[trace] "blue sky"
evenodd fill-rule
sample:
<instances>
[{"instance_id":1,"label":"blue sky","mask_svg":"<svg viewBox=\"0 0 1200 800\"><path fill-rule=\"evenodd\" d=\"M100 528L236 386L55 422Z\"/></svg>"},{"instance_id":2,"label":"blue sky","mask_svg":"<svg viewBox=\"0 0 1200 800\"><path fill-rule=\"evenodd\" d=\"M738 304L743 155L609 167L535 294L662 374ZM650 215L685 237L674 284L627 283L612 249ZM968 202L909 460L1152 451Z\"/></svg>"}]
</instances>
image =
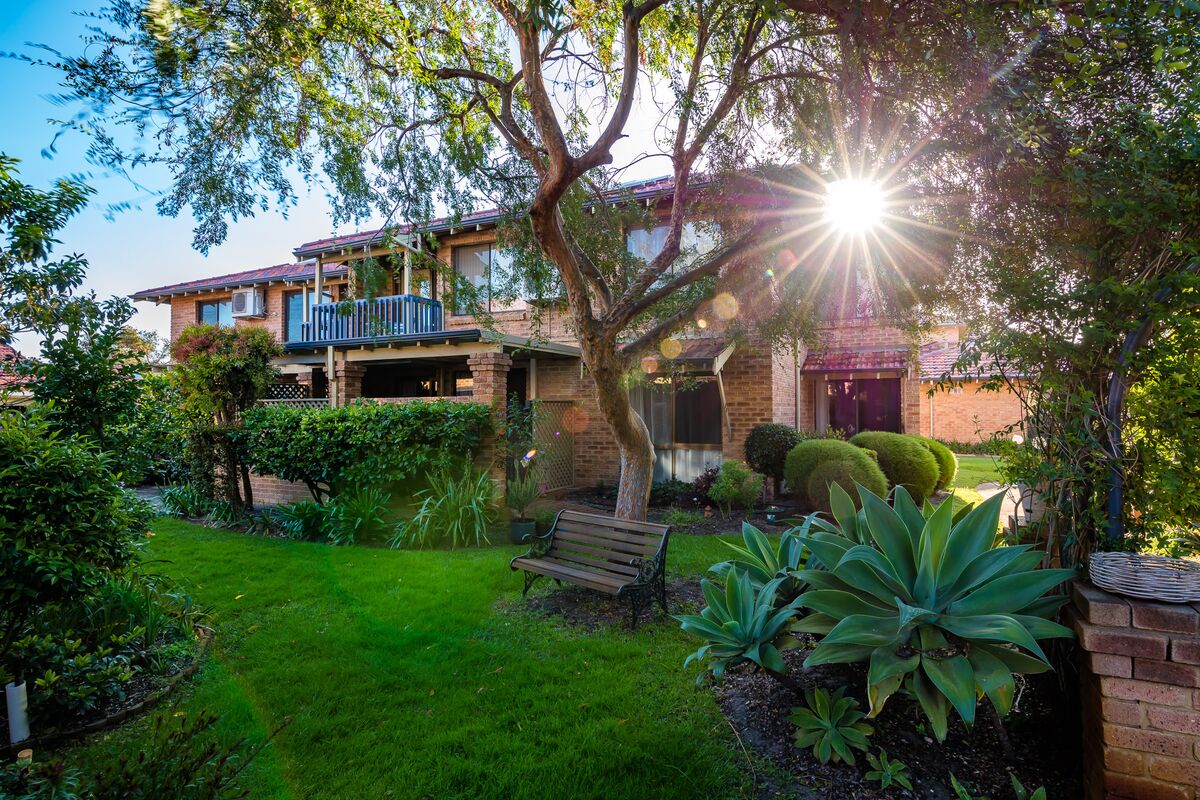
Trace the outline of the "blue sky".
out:
<instances>
[{"instance_id":1,"label":"blue sky","mask_svg":"<svg viewBox=\"0 0 1200 800\"><path fill-rule=\"evenodd\" d=\"M293 246L333 232L325 198L319 188L302 198L286 219L275 211L231 225L228 242L204 256L190 248L192 217L164 218L155 212L156 194L167 188L166 174L145 172L137 176L145 188L134 187L125 177L111 175L86 161L86 140L76 133L57 140L54 153L47 151L57 129L49 120L67 113L48 99L58 91L56 72L7 58L0 58L0 96L3 100L4 117L0 124L0 151L20 159L22 181L42 189L61 176L80 176L97 191L91 205L62 231L60 251L85 253L91 265L86 287L102 295L123 294L179 281L290 261ZM75 12L98 9L102 4L93 0L37 0L33 2L0 1L0 52L37 54L28 43L44 43L68 53L79 53L86 22ZM136 327L166 332L169 325L169 307L137 303ZM106 205L130 200L135 206L107 220ZM29 354L37 351L38 343L29 336L18 339L18 347Z\"/></svg>"}]
</instances>

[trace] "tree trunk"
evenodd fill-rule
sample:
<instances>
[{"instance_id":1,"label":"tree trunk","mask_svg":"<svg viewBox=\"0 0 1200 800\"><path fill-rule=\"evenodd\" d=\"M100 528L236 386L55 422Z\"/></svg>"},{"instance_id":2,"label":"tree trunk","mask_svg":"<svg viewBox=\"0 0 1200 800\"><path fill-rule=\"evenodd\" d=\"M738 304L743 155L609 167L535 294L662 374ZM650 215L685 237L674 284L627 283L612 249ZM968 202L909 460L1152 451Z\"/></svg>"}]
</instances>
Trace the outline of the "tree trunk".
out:
<instances>
[{"instance_id":1,"label":"tree trunk","mask_svg":"<svg viewBox=\"0 0 1200 800\"><path fill-rule=\"evenodd\" d=\"M585 356L595 388L599 409L604 420L612 434L619 453L620 479L615 514L617 518L645 521L653 478L655 454L646 425L633 409L623 383L621 360L614 347L589 348Z\"/></svg>"}]
</instances>

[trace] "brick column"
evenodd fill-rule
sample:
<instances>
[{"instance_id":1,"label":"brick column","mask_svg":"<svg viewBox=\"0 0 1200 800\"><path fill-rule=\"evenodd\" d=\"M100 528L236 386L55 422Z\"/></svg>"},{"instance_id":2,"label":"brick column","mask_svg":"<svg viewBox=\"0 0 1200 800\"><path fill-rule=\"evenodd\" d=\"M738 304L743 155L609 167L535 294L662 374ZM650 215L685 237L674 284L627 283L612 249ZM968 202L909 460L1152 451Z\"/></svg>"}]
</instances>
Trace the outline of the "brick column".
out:
<instances>
[{"instance_id":1,"label":"brick column","mask_svg":"<svg viewBox=\"0 0 1200 800\"><path fill-rule=\"evenodd\" d=\"M365 367L354 362L340 361L335 364L335 371L337 383L337 397L339 405L345 405L358 398L362 397L362 380L366 371Z\"/></svg>"},{"instance_id":2,"label":"brick column","mask_svg":"<svg viewBox=\"0 0 1200 800\"><path fill-rule=\"evenodd\" d=\"M300 372L295 375L295 380L303 389L304 396L310 398L314 396L314 370L310 368L303 368Z\"/></svg>"},{"instance_id":3,"label":"brick column","mask_svg":"<svg viewBox=\"0 0 1200 800\"><path fill-rule=\"evenodd\" d=\"M502 432L506 417L507 379L512 362L511 356L500 352L487 352L470 355L467 361L473 380L472 401L492 405L497 430ZM484 441L476 462L487 467L498 487L503 491L506 484L506 449L502 433L489 441Z\"/></svg>"},{"instance_id":4,"label":"brick column","mask_svg":"<svg viewBox=\"0 0 1200 800\"><path fill-rule=\"evenodd\" d=\"M1080 639L1085 797L1089 800L1192 800L1200 795L1200 604L1167 604L1119 597L1079 581L1072 585L1072 606L1064 615Z\"/></svg>"}]
</instances>

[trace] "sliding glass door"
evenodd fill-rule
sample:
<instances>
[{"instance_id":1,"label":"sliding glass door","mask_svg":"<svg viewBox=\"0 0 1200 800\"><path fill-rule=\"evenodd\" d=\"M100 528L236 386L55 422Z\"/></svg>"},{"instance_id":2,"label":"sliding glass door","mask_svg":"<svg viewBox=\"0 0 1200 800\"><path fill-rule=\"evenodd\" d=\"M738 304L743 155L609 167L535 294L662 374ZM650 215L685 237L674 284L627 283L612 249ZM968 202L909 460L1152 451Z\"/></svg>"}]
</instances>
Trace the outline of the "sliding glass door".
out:
<instances>
[{"instance_id":1,"label":"sliding glass door","mask_svg":"<svg viewBox=\"0 0 1200 800\"><path fill-rule=\"evenodd\" d=\"M866 430L900 432L901 424L900 379L896 378L826 380L829 427L844 431L847 436Z\"/></svg>"}]
</instances>

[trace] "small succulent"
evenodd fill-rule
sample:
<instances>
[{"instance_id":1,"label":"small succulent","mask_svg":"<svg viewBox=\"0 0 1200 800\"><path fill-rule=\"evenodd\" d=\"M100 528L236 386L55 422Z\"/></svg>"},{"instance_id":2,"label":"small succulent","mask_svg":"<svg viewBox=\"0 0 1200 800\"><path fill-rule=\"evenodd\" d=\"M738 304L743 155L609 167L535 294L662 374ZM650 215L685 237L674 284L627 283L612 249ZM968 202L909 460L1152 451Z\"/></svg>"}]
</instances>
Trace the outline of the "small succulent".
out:
<instances>
[{"instance_id":1,"label":"small succulent","mask_svg":"<svg viewBox=\"0 0 1200 800\"><path fill-rule=\"evenodd\" d=\"M807 690L806 695L807 707L794 707L789 720L798 727L794 735L795 743L798 747L811 747L815 757L822 763L843 761L850 765L855 765L854 748L865 752L868 748L868 738L873 732L873 727L862 721L866 716L855 699L844 696L844 688L839 688L831 696L825 689Z\"/></svg>"},{"instance_id":2,"label":"small succulent","mask_svg":"<svg viewBox=\"0 0 1200 800\"><path fill-rule=\"evenodd\" d=\"M867 779L877 781L882 789L888 789L894 784L909 790L914 789L907 771L907 767L903 762L890 759L885 750L881 748L877 756L868 752L866 757L871 769L864 775Z\"/></svg>"}]
</instances>

